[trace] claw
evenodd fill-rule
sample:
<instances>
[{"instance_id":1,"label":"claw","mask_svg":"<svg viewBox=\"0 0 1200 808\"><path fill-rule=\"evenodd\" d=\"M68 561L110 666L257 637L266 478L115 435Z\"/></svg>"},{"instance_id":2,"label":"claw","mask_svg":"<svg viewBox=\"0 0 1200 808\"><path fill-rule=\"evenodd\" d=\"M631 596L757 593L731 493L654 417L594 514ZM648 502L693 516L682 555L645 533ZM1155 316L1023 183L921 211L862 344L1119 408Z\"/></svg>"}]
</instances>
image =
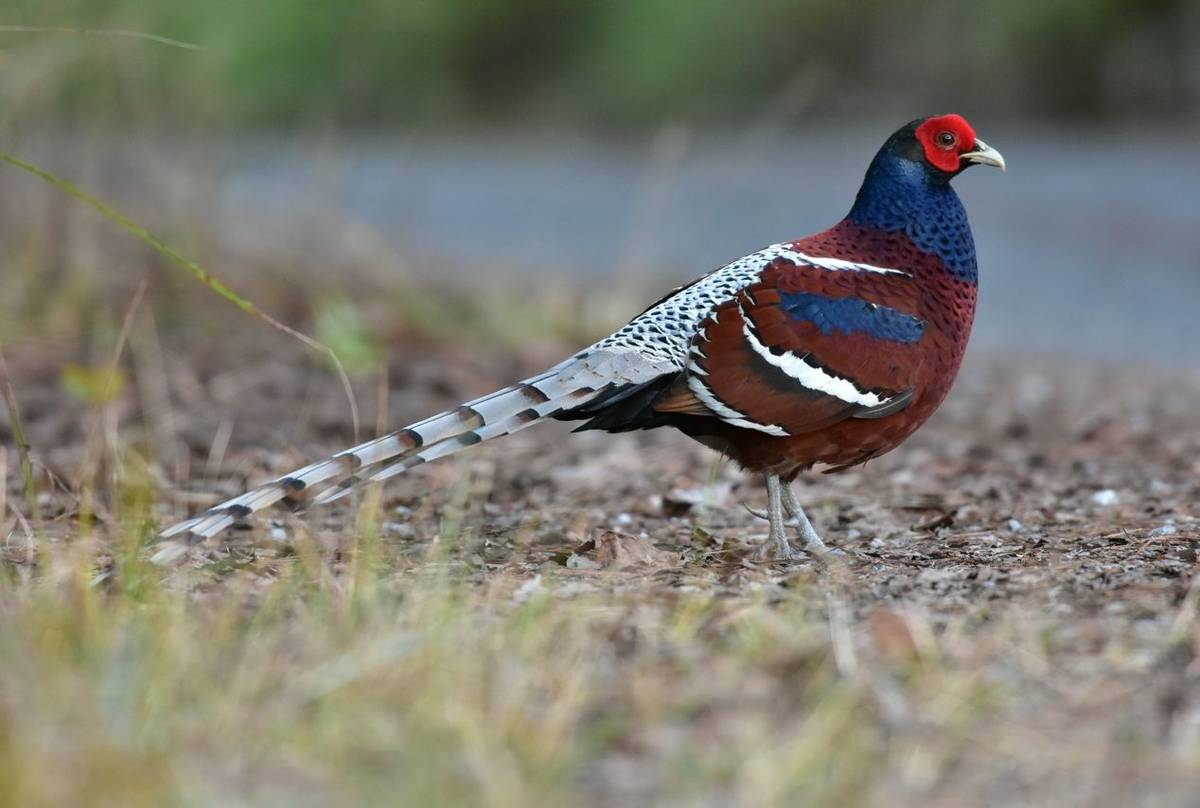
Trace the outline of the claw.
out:
<instances>
[{"instance_id":1,"label":"claw","mask_svg":"<svg viewBox=\"0 0 1200 808\"><path fill-rule=\"evenodd\" d=\"M742 504L746 511L756 518L765 521L770 521L770 518L768 514L765 510L757 510L745 503Z\"/></svg>"},{"instance_id":2,"label":"claw","mask_svg":"<svg viewBox=\"0 0 1200 808\"><path fill-rule=\"evenodd\" d=\"M757 563L783 562L787 563L807 560L811 557L808 552L802 549L793 547L788 543L781 545L769 539L758 545L751 555L751 559Z\"/></svg>"}]
</instances>

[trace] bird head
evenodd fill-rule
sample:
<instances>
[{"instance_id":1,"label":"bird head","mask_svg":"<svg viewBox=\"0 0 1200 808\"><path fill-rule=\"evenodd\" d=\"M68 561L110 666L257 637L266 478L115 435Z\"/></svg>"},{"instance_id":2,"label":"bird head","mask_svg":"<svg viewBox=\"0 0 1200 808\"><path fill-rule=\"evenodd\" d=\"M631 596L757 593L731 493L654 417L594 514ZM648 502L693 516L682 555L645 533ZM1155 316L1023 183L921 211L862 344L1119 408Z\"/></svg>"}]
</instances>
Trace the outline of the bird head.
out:
<instances>
[{"instance_id":1,"label":"bird head","mask_svg":"<svg viewBox=\"0 0 1200 808\"><path fill-rule=\"evenodd\" d=\"M867 197L920 196L928 191L946 190L951 179L973 164L989 165L1005 169L1005 162L1000 153L977 137L972 127L963 117L956 114L947 114L918 119L902 127L890 136L876 155L868 171L863 190Z\"/></svg>"},{"instance_id":2,"label":"bird head","mask_svg":"<svg viewBox=\"0 0 1200 808\"><path fill-rule=\"evenodd\" d=\"M970 124L956 113L929 117L915 121L898 131L894 137L896 150L901 157L923 164L928 169L948 179L973 164L991 165L1004 170L1006 166L1001 154L978 138Z\"/></svg>"},{"instance_id":3,"label":"bird head","mask_svg":"<svg viewBox=\"0 0 1200 808\"><path fill-rule=\"evenodd\" d=\"M852 223L888 232L904 231L921 250L937 255L956 276L973 282L976 271L973 242L964 208L949 182L971 164L990 165L1004 169L1006 164L1000 153L979 139L968 122L957 114L948 114L918 119L894 132L873 159L847 218Z\"/></svg>"}]
</instances>

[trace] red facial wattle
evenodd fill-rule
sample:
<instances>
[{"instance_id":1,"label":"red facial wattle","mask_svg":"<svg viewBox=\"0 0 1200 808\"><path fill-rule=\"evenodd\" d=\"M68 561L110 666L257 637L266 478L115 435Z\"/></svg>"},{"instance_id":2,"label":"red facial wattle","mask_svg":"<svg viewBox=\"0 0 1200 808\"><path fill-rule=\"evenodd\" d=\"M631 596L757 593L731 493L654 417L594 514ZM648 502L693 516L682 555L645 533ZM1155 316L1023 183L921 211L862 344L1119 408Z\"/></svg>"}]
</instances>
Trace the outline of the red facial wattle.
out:
<instances>
[{"instance_id":1,"label":"red facial wattle","mask_svg":"<svg viewBox=\"0 0 1200 808\"><path fill-rule=\"evenodd\" d=\"M974 131L964 118L955 114L930 117L916 128L916 138L923 148L926 159L932 165L940 170L953 173L960 169L960 155L972 151L976 140Z\"/></svg>"}]
</instances>

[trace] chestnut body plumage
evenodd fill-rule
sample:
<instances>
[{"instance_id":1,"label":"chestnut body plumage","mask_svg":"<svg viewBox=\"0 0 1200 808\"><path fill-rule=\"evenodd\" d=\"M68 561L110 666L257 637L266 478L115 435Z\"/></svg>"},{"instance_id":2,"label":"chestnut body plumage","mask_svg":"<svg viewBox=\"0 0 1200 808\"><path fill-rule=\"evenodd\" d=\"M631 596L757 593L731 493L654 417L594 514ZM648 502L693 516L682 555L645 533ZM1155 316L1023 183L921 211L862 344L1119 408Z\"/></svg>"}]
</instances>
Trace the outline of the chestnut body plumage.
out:
<instances>
[{"instance_id":1,"label":"chestnut body plumage","mask_svg":"<svg viewBox=\"0 0 1200 808\"><path fill-rule=\"evenodd\" d=\"M891 135L872 162L851 211L843 221L816 235L768 247L725 266L668 295L620 329L544 373L299 470L166 530L162 536L204 540L260 509L285 499L293 505L334 500L363 482L382 479L479 442L516 431L545 418L584 421L580 428L621 431L671 425L767 478L771 532L765 548L791 558L785 527L796 526L809 551L825 547L786 483L816 463L838 471L894 449L931 415L950 390L967 345L976 301L976 257L966 214L949 181L973 162L1005 167L999 153L984 144L961 116L945 115L914 121ZM158 557L175 555L187 542L175 542ZM322 482L330 486L312 497Z\"/></svg>"},{"instance_id":2,"label":"chestnut body plumage","mask_svg":"<svg viewBox=\"0 0 1200 808\"><path fill-rule=\"evenodd\" d=\"M951 276L937 261L917 250L903 233L880 235L844 221L827 232L792 243L797 251L887 267L904 267L906 275L883 275L867 272L817 273L778 259L764 270L759 281L745 288L734 300L720 305L706 321L700 349L707 357L696 365L707 371L712 391L724 401L763 423L779 425L788 435L771 435L754 430L720 431L726 453L749 470L778 473L787 480L816 463L839 469L858 464L895 448L927 419L947 395L964 354L973 320L976 284ZM847 399L860 391L894 404L891 412L881 412L828 393L815 395L781 368L765 361L750 346L746 325L762 344L787 352L854 388ZM904 313L899 331L871 334L866 316L856 321L851 304L866 312ZM839 309L846 327L820 326L822 311ZM805 305L788 307L784 301L798 301Z\"/></svg>"}]
</instances>

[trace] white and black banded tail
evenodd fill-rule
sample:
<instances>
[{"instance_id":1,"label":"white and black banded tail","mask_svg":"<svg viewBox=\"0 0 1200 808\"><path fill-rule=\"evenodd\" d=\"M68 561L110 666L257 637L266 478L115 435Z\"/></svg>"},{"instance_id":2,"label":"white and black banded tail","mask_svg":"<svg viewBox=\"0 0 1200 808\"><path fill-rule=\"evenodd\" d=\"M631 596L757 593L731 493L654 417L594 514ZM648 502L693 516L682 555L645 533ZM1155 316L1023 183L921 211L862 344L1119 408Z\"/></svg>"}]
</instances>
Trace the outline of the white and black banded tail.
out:
<instances>
[{"instance_id":1,"label":"white and black banded tail","mask_svg":"<svg viewBox=\"0 0 1200 808\"><path fill-rule=\"evenodd\" d=\"M582 353L539 375L349 449L282 476L258 488L221 503L198 516L169 527L160 534L159 540L168 540L151 559L157 563L167 563L185 553L187 548L211 539L229 527L255 513L283 501L294 506L332 502L364 483L384 480L413 467L485 441L519 431L547 417L575 408L615 389L647 382L674 369L651 363L639 356L598 351ZM327 487L313 494L323 483Z\"/></svg>"}]
</instances>

